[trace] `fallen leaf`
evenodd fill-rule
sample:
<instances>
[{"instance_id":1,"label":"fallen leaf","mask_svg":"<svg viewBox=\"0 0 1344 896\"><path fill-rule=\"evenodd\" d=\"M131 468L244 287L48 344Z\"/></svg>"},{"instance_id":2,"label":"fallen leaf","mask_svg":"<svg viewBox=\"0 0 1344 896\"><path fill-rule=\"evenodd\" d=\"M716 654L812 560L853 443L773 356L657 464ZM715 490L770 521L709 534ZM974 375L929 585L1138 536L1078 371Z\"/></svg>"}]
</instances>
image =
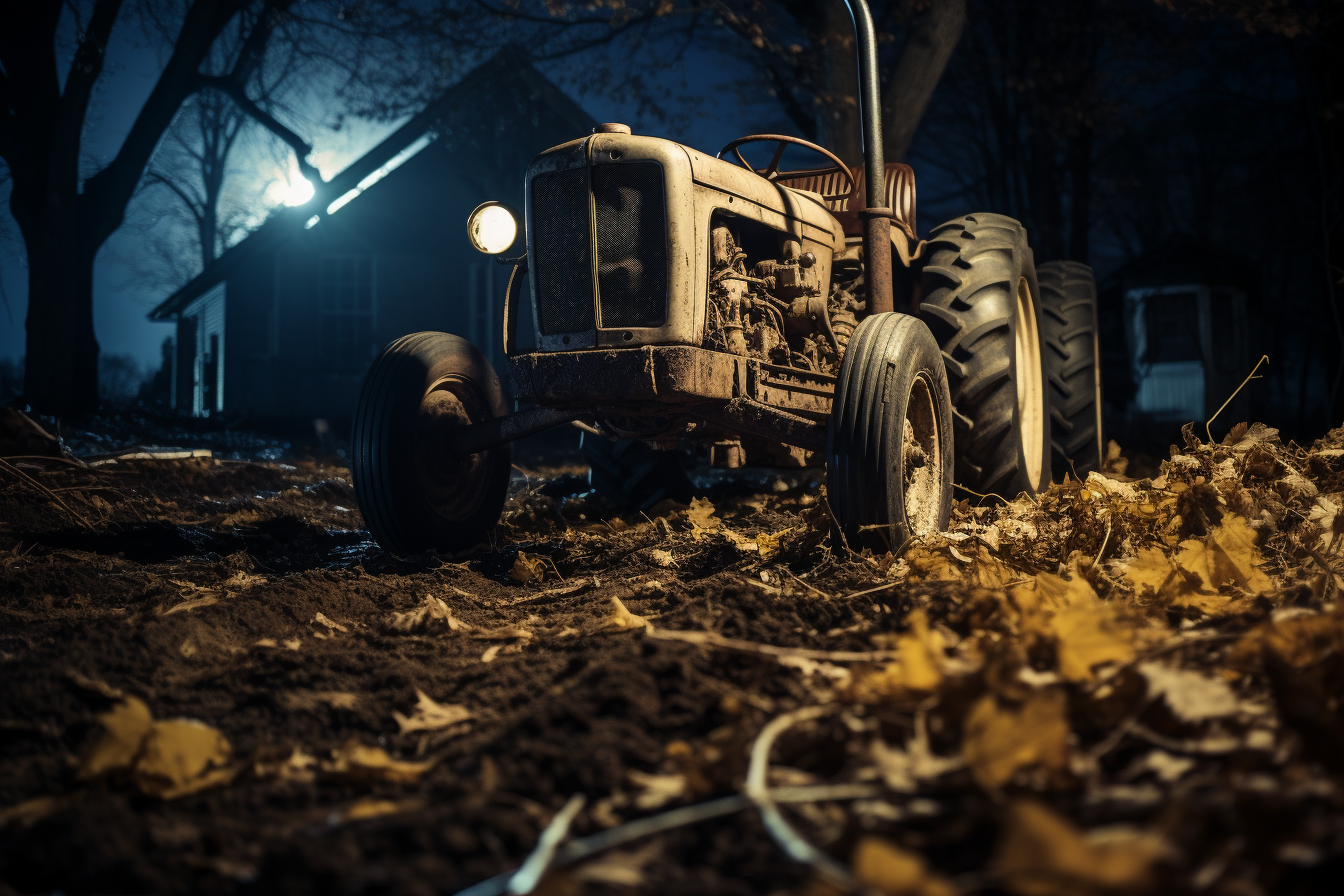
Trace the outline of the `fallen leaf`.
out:
<instances>
[{"instance_id":1,"label":"fallen leaf","mask_svg":"<svg viewBox=\"0 0 1344 896\"><path fill-rule=\"evenodd\" d=\"M986 789L997 790L1010 781L1020 769L1039 767L1050 773L1062 772L1067 766L1069 729L1066 717L1066 696L1061 688L1048 688L1031 692L1021 704L1013 705L991 694L985 695L971 707L964 724L963 754L977 782Z\"/></svg>"},{"instance_id":2,"label":"fallen leaf","mask_svg":"<svg viewBox=\"0 0 1344 896\"><path fill-rule=\"evenodd\" d=\"M1069 681L1086 682L1092 680L1096 666L1113 662L1126 663L1135 656L1131 632L1120 624L1111 605L1101 601L1085 578L1079 573L1075 564L1071 580L1044 573L1036 575L1036 589L1049 616L1046 627L1056 640L1060 674Z\"/></svg>"},{"instance_id":3,"label":"fallen leaf","mask_svg":"<svg viewBox=\"0 0 1344 896\"><path fill-rule=\"evenodd\" d=\"M431 595L425 595L420 604L410 611L402 612L394 612L383 621L384 629L391 632L410 633L444 630L452 632L472 630L472 626L456 618L451 609L442 599Z\"/></svg>"},{"instance_id":4,"label":"fallen leaf","mask_svg":"<svg viewBox=\"0 0 1344 896\"><path fill-rule=\"evenodd\" d=\"M425 804L423 800L417 799L394 800L370 798L356 801L338 814L340 824L377 818L422 809Z\"/></svg>"},{"instance_id":5,"label":"fallen leaf","mask_svg":"<svg viewBox=\"0 0 1344 896\"><path fill-rule=\"evenodd\" d=\"M923 610L917 609L909 613L907 630L896 637L893 645L897 652L896 658L881 668L862 676L857 686L858 693L868 692L874 696L899 698L930 693L937 689L943 678L942 666L945 643L941 635L929 627L926 615Z\"/></svg>"},{"instance_id":6,"label":"fallen leaf","mask_svg":"<svg viewBox=\"0 0 1344 896\"><path fill-rule=\"evenodd\" d=\"M794 531L793 527L773 533L760 532L756 536L757 549L763 559L767 560L773 558L780 550L784 536Z\"/></svg>"},{"instance_id":7,"label":"fallen leaf","mask_svg":"<svg viewBox=\"0 0 1344 896\"><path fill-rule=\"evenodd\" d=\"M715 506L706 498L697 497L692 499L688 508L685 512L686 516L692 527L691 534L693 539L698 541L705 537L705 533L718 528L722 525L722 520L714 516Z\"/></svg>"},{"instance_id":8,"label":"fallen leaf","mask_svg":"<svg viewBox=\"0 0 1344 896\"><path fill-rule=\"evenodd\" d=\"M535 555L530 556L520 550L517 555L509 576L513 580L521 583L540 582L544 580L546 567L545 558Z\"/></svg>"},{"instance_id":9,"label":"fallen leaf","mask_svg":"<svg viewBox=\"0 0 1344 896\"><path fill-rule=\"evenodd\" d=\"M318 611L313 620L313 624L320 624L333 631L344 633L348 633L349 629L344 625L336 622L330 619L322 613Z\"/></svg>"},{"instance_id":10,"label":"fallen leaf","mask_svg":"<svg viewBox=\"0 0 1344 896\"><path fill-rule=\"evenodd\" d=\"M102 734L85 755L79 769L78 778L86 780L117 770L129 769L141 751L144 742L153 726L152 715L144 702L134 697L128 697L98 717L104 729Z\"/></svg>"},{"instance_id":11,"label":"fallen leaf","mask_svg":"<svg viewBox=\"0 0 1344 896\"><path fill-rule=\"evenodd\" d=\"M292 691L279 694L278 701L282 708L292 711L309 711L324 707L343 710L355 710L359 697L356 693L335 691Z\"/></svg>"},{"instance_id":12,"label":"fallen leaf","mask_svg":"<svg viewBox=\"0 0 1344 896\"><path fill-rule=\"evenodd\" d=\"M0 810L0 828L13 824L26 828L64 808L70 801L70 796L40 796Z\"/></svg>"},{"instance_id":13,"label":"fallen leaf","mask_svg":"<svg viewBox=\"0 0 1344 896\"><path fill-rule=\"evenodd\" d=\"M421 690L416 689L418 700L413 714L409 717L394 711L392 715L399 727L401 735L417 731L434 731L454 726L471 718L472 714L465 706L454 704L439 704Z\"/></svg>"},{"instance_id":14,"label":"fallen leaf","mask_svg":"<svg viewBox=\"0 0 1344 896\"><path fill-rule=\"evenodd\" d=\"M1210 677L1195 671L1170 667L1156 662L1139 663L1138 669L1147 681L1148 693L1151 697L1162 699L1175 716L1182 721L1192 723L1234 715L1239 711L1239 700L1225 680Z\"/></svg>"},{"instance_id":15,"label":"fallen leaf","mask_svg":"<svg viewBox=\"0 0 1344 896\"><path fill-rule=\"evenodd\" d=\"M670 551L659 549L652 549L650 553L651 558L657 565L664 567L671 567L676 565L676 561Z\"/></svg>"},{"instance_id":16,"label":"fallen leaf","mask_svg":"<svg viewBox=\"0 0 1344 896\"><path fill-rule=\"evenodd\" d=\"M338 779L359 782L412 783L434 766L435 760L412 762L393 759L386 751L378 747L366 746L353 741L343 747L333 750L330 761L323 764L323 771Z\"/></svg>"},{"instance_id":17,"label":"fallen leaf","mask_svg":"<svg viewBox=\"0 0 1344 896\"><path fill-rule=\"evenodd\" d=\"M167 615L179 612L183 612L197 609L218 603L220 599L219 595L215 594L206 594L199 597L186 600L166 609L160 609L159 615Z\"/></svg>"},{"instance_id":18,"label":"fallen leaf","mask_svg":"<svg viewBox=\"0 0 1344 896\"><path fill-rule=\"evenodd\" d=\"M299 650L301 645L300 639L287 639L282 642L285 647L290 650L295 651Z\"/></svg>"},{"instance_id":19,"label":"fallen leaf","mask_svg":"<svg viewBox=\"0 0 1344 896\"><path fill-rule=\"evenodd\" d=\"M1166 851L1164 843L1156 836L1127 829L1102 830L1086 837L1065 818L1036 801L1018 800L1008 806L1001 837L992 868L1012 892L1026 896L1113 896L1126 893L1150 892L1153 886L1153 864Z\"/></svg>"},{"instance_id":20,"label":"fallen leaf","mask_svg":"<svg viewBox=\"0 0 1344 896\"><path fill-rule=\"evenodd\" d=\"M889 896L953 896L957 891L950 881L929 867L927 861L919 854L903 848L883 838L865 834L859 841L851 859L854 876L861 882L879 893Z\"/></svg>"},{"instance_id":21,"label":"fallen leaf","mask_svg":"<svg viewBox=\"0 0 1344 896\"><path fill-rule=\"evenodd\" d=\"M652 624L647 618L632 613L619 598L612 596L611 601L611 609L608 615L602 620L601 627L606 629L617 630L652 629Z\"/></svg>"},{"instance_id":22,"label":"fallen leaf","mask_svg":"<svg viewBox=\"0 0 1344 896\"><path fill-rule=\"evenodd\" d=\"M232 780L235 770L227 766L231 750L228 740L216 729L198 721L186 719L174 719L156 723L144 741L142 753L136 762L134 773L137 785L146 793L166 799L172 799Z\"/></svg>"}]
</instances>

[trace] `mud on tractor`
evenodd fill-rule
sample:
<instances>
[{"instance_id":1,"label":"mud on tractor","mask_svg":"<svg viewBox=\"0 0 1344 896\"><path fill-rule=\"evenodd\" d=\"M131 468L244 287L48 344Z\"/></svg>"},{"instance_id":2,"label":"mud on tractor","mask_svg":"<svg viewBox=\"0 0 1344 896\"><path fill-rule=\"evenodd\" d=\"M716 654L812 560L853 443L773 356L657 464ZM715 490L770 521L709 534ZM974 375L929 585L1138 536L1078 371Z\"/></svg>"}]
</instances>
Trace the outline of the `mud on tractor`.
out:
<instances>
[{"instance_id":1,"label":"mud on tractor","mask_svg":"<svg viewBox=\"0 0 1344 896\"><path fill-rule=\"evenodd\" d=\"M357 406L352 447L354 485L373 538L393 554L465 549L485 539L501 514L510 476L512 440L564 423L579 421L587 433L659 446L712 445L731 466L747 454L825 457L828 505L848 544L898 551L910 536L946 527L955 481L977 495L1034 493L1063 471L1083 474L1100 463L1101 437L1095 289L1090 268L1070 261L1036 265L1022 225L1000 214L969 214L939 225L922 241L916 231L914 174L907 165L883 162L875 34L865 0L847 0L856 26L864 164L853 168L823 147L786 135L751 135L732 141L715 156L613 124L539 154L526 172L525 253L515 262L504 298L504 346L519 411L513 412L495 370L476 347L455 335L427 332L405 336L386 347L368 372ZM501 254L513 244L519 223L508 207L486 202L468 220L472 242L483 252ZM781 158L791 144L820 157L810 170L780 171ZM516 351L517 316L531 311L537 349ZM740 149L751 143L771 144L774 157L764 168L753 168Z\"/></svg>"}]
</instances>

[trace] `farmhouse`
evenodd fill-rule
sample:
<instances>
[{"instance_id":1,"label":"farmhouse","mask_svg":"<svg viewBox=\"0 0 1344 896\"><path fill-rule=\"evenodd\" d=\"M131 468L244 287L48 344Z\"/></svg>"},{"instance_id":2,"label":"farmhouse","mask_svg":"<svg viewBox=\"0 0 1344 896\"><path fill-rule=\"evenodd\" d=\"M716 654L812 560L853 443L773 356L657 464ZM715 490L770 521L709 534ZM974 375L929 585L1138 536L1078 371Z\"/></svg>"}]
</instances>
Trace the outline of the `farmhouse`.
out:
<instances>
[{"instance_id":1,"label":"farmhouse","mask_svg":"<svg viewBox=\"0 0 1344 896\"><path fill-rule=\"evenodd\" d=\"M176 320L177 334L172 377L172 407L198 417L223 412L261 417L350 419L364 372L382 346L401 335L421 330L443 330L471 339L502 370L502 295L510 268L474 251L467 240L466 219L473 207L492 198L523 208L523 170L538 151L590 132L594 120L517 53L506 49L479 67L362 158L322 185L308 204L279 211L267 223L219 257L150 313L151 320ZM519 344L531 342L531 315L520 315Z\"/></svg>"}]
</instances>

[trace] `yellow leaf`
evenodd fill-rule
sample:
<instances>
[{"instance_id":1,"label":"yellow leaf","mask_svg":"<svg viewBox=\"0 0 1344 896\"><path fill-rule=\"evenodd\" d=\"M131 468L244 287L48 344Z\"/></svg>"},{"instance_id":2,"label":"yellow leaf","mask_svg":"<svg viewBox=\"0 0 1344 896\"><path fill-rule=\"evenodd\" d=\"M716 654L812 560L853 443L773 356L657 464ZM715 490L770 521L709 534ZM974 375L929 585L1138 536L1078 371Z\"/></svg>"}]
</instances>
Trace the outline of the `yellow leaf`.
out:
<instances>
[{"instance_id":1,"label":"yellow leaf","mask_svg":"<svg viewBox=\"0 0 1344 896\"><path fill-rule=\"evenodd\" d=\"M1167 585L1175 578L1179 578L1171 562L1161 550L1150 547L1139 550L1134 560L1124 562L1120 566L1121 572L1131 583L1139 595L1149 590L1154 594L1160 594Z\"/></svg>"},{"instance_id":2,"label":"yellow leaf","mask_svg":"<svg viewBox=\"0 0 1344 896\"><path fill-rule=\"evenodd\" d=\"M1111 896L1125 893L1150 891L1153 886L1152 866L1165 850L1163 842L1155 836L1134 831L1108 832L1107 836L1086 837L1065 818L1037 802L1022 800L1009 806L992 868L1012 892L1026 896Z\"/></svg>"},{"instance_id":3,"label":"yellow leaf","mask_svg":"<svg viewBox=\"0 0 1344 896\"><path fill-rule=\"evenodd\" d=\"M156 723L144 742L143 751L135 765L136 784L146 793L168 799L186 795L232 779L234 771L227 767L231 749L227 739L216 729L197 721L186 719L176 719Z\"/></svg>"},{"instance_id":4,"label":"yellow leaf","mask_svg":"<svg viewBox=\"0 0 1344 896\"><path fill-rule=\"evenodd\" d=\"M384 749L350 742L346 746L333 750L331 760L324 764L324 771L336 778L358 782L412 783L435 765L434 760L411 762L393 759Z\"/></svg>"},{"instance_id":5,"label":"yellow leaf","mask_svg":"<svg viewBox=\"0 0 1344 896\"><path fill-rule=\"evenodd\" d=\"M782 537L794 529L790 528L774 533L758 533L756 537L757 549L763 559L770 559L780 551Z\"/></svg>"},{"instance_id":6,"label":"yellow leaf","mask_svg":"<svg viewBox=\"0 0 1344 896\"><path fill-rule=\"evenodd\" d=\"M455 704L439 704L421 690L416 689L418 700L413 714L409 717L394 711L392 715L399 726L401 735L416 731L431 731L444 729L466 721L472 717L472 713L464 706Z\"/></svg>"},{"instance_id":7,"label":"yellow leaf","mask_svg":"<svg viewBox=\"0 0 1344 896\"><path fill-rule=\"evenodd\" d=\"M1065 716L1066 698L1062 689L1033 691L1020 705L1003 704L992 694L984 696L971 707L964 724L963 754L977 782L986 789L1000 789L1022 768L1037 766L1051 772L1062 771L1067 765L1069 727Z\"/></svg>"},{"instance_id":8,"label":"yellow leaf","mask_svg":"<svg viewBox=\"0 0 1344 896\"><path fill-rule=\"evenodd\" d=\"M671 567L676 565L676 561L671 552L666 550L658 549L651 550L651 559L660 566L665 567Z\"/></svg>"},{"instance_id":9,"label":"yellow leaf","mask_svg":"<svg viewBox=\"0 0 1344 896\"><path fill-rule=\"evenodd\" d=\"M924 610L915 610L910 613L908 630L897 637L896 642L897 657L881 673L880 681L869 681L869 686L875 685L888 694L899 696L909 693L929 693L935 690L942 681L942 667L944 644L942 636L929 628Z\"/></svg>"},{"instance_id":10,"label":"yellow leaf","mask_svg":"<svg viewBox=\"0 0 1344 896\"><path fill-rule=\"evenodd\" d=\"M714 516L715 510L714 506L707 498L692 498L686 513L687 519L692 525L692 535L695 540L700 540L703 532L718 528L723 521Z\"/></svg>"},{"instance_id":11,"label":"yellow leaf","mask_svg":"<svg viewBox=\"0 0 1344 896\"><path fill-rule=\"evenodd\" d=\"M1210 533L1211 552L1216 558L1215 568L1221 581L1216 584L1232 583L1248 591L1257 593L1274 589L1274 584L1260 568L1266 562L1255 543L1256 534L1244 517L1229 513L1224 515L1221 525Z\"/></svg>"},{"instance_id":12,"label":"yellow leaf","mask_svg":"<svg viewBox=\"0 0 1344 896\"><path fill-rule=\"evenodd\" d=\"M647 618L632 613L619 598L612 596L610 613L602 620L602 627L615 630L652 629L653 626Z\"/></svg>"},{"instance_id":13,"label":"yellow leaf","mask_svg":"<svg viewBox=\"0 0 1344 896\"><path fill-rule=\"evenodd\" d=\"M898 846L883 838L867 835L861 838L854 851L852 865L855 877L862 883L886 896L952 896L957 891L945 877L930 869L922 856Z\"/></svg>"},{"instance_id":14,"label":"yellow leaf","mask_svg":"<svg viewBox=\"0 0 1344 896\"><path fill-rule=\"evenodd\" d=\"M1036 576L1037 590L1047 603L1057 608L1047 624L1056 641L1060 673L1068 680L1078 682L1091 681L1096 666L1112 662L1126 663L1135 656L1130 632L1119 623L1111 606L1099 600L1091 586L1074 565L1074 577L1069 580L1045 573Z\"/></svg>"},{"instance_id":15,"label":"yellow leaf","mask_svg":"<svg viewBox=\"0 0 1344 896\"><path fill-rule=\"evenodd\" d=\"M519 551L509 575L511 579L521 583L540 582L544 580L546 564L545 559L539 556L530 556L523 552Z\"/></svg>"},{"instance_id":16,"label":"yellow leaf","mask_svg":"<svg viewBox=\"0 0 1344 896\"><path fill-rule=\"evenodd\" d=\"M104 729L103 733L83 759L78 775L82 779L90 779L112 771L130 768L140 752L144 742L153 727L152 715L144 702L134 697L128 697L107 712L100 715L99 719Z\"/></svg>"}]
</instances>

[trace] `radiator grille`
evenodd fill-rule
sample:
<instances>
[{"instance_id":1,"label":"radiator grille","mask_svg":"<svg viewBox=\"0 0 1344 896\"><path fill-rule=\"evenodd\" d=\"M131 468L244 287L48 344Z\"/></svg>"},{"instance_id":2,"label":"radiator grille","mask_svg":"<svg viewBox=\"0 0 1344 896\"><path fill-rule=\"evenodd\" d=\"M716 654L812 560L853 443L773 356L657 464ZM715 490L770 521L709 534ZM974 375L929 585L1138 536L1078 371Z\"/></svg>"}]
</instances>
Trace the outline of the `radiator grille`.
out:
<instances>
[{"instance_id":1,"label":"radiator grille","mask_svg":"<svg viewBox=\"0 0 1344 896\"><path fill-rule=\"evenodd\" d=\"M591 242L589 226L588 173L585 168L536 175L532 181L534 266L538 293L537 304L540 329L543 334L561 334L592 330L595 325L592 286Z\"/></svg>"},{"instance_id":2,"label":"radiator grille","mask_svg":"<svg viewBox=\"0 0 1344 896\"><path fill-rule=\"evenodd\" d=\"M667 271L666 224L662 168L657 163L627 163L618 165L598 166L592 171L592 185L596 222L599 293L601 304L601 321L604 328L661 326L666 319Z\"/></svg>"}]
</instances>

